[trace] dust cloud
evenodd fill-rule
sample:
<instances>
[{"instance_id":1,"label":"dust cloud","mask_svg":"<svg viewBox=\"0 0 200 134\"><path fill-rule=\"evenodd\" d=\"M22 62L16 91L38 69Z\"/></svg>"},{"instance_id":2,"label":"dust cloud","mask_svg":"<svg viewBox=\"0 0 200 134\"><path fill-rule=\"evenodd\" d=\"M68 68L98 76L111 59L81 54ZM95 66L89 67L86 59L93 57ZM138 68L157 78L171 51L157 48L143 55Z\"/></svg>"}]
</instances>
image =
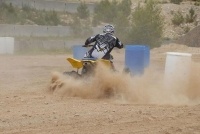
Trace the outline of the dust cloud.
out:
<instances>
[{"instance_id":1,"label":"dust cloud","mask_svg":"<svg viewBox=\"0 0 200 134\"><path fill-rule=\"evenodd\" d=\"M200 104L200 82L199 84L200 78L200 64L196 63L192 63L191 71L188 80L188 87L181 87L182 83L177 80L173 79L176 74L172 74L171 79L175 83L168 83L174 85L168 88L167 84L164 79L164 73L155 69L156 68L149 67L142 76L135 76L133 77L128 74L120 72L113 72L108 69L102 65L97 66L94 77L92 77L81 79L76 79L69 76L65 76L60 73L56 72L52 73L52 78L50 87L50 91L55 95L65 97L75 97L95 99L102 99L107 98L112 99L118 102L128 103L143 104L164 104L177 105L181 105Z\"/></svg>"}]
</instances>

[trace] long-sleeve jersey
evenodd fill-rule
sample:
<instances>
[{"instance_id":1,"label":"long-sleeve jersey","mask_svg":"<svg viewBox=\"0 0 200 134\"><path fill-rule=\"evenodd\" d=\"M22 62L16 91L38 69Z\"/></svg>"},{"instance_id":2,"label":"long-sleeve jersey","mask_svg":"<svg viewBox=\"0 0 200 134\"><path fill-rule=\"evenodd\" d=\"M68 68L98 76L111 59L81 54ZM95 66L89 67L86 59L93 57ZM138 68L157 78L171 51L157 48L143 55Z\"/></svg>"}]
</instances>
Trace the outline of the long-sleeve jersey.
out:
<instances>
[{"instance_id":1,"label":"long-sleeve jersey","mask_svg":"<svg viewBox=\"0 0 200 134\"><path fill-rule=\"evenodd\" d=\"M86 53L85 57L101 58L104 59L110 59L110 52L114 49L112 48L116 47L120 49L123 48L123 45L119 39L111 34L107 33L103 34L97 34L96 36L90 37L86 40L85 45L86 46L87 46L92 43L95 42L92 48Z\"/></svg>"}]
</instances>

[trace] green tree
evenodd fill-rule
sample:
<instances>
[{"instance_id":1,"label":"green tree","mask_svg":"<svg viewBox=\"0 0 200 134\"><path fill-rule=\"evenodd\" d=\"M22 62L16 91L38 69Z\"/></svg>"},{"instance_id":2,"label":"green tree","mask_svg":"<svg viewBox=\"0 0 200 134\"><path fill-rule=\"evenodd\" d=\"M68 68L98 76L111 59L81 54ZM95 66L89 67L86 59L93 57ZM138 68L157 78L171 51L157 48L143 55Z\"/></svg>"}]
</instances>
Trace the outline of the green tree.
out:
<instances>
[{"instance_id":1,"label":"green tree","mask_svg":"<svg viewBox=\"0 0 200 134\"><path fill-rule=\"evenodd\" d=\"M114 18L116 18L117 14L117 6L118 4L116 0L114 0L111 2L108 1L110 0L103 0L99 2L96 6L94 10L95 17L94 19L98 19L99 22L100 21L110 23L112 23ZM96 21L98 21L96 20L94 20Z\"/></svg>"},{"instance_id":2,"label":"green tree","mask_svg":"<svg viewBox=\"0 0 200 134\"><path fill-rule=\"evenodd\" d=\"M90 36L94 33L93 32L92 28L91 23L87 23L91 21L87 20L84 20L83 22L82 20L82 23L81 30L82 28L81 37L83 37L85 38Z\"/></svg>"},{"instance_id":3,"label":"green tree","mask_svg":"<svg viewBox=\"0 0 200 134\"><path fill-rule=\"evenodd\" d=\"M128 17L131 13L131 0L122 0L120 3L115 0L110 1L108 0L103 0L99 2L96 6L94 10L94 16L93 18L94 24L98 24L99 22L114 23L114 22L118 16L118 14L119 12L124 14L124 16Z\"/></svg>"},{"instance_id":4,"label":"green tree","mask_svg":"<svg viewBox=\"0 0 200 134\"><path fill-rule=\"evenodd\" d=\"M120 40L121 40L125 43L127 40L129 25L130 25L129 23L129 19L131 12L131 4L132 6L131 0L122 0L118 5L117 10L118 8L117 13L117 15L115 19L114 17L113 23L115 26L116 36L120 38Z\"/></svg>"},{"instance_id":5,"label":"green tree","mask_svg":"<svg viewBox=\"0 0 200 134\"><path fill-rule=\"evenodd\" d=\"M116 35L120 37L120 39L125 40L127 35L127 30L129 26L129 19L131 12L131 4L132 6L131 0L122 0L121 2L117 2L116 0L111 1L107 0L101 0L97 5L94 12L93 21L93 27L101 23L99 22L112 23L115 27Z\"/></svg>"},{"instance_id":6,"label":"green tree","mask_svg":"<svg viewBox=\"0 0 200 134\"><path fill-rule=\"evenodd\" d=\"M84 3L86 2L81 2L77 9L78 16L82 19L87 19L90 15L89 9L88 8L86 4Z\"/></svg>"},{"instance_id":7,"label":"green tree","mask_svg":"<svg viewBox=\"0 0 200 134\"><path fill-rule=\"evenodd\" d=\"M180 11L179 9L177 12L173 14L172 23L177 26L178 26L184 22L184 18L181 12Z\"/></svg>"},{"instance_id":8,"label":"green tree","mask_svg":"<svg viewBox=\"0 0 200 134\"><path fill-rule=\"evenodd\" d=\"M152 0L148 0L145 6L140 6L140 4L139 3L136 9L133 13L132 16L132 20L131 29L129 33L129 41L130 43L139 44L146 44L150 46L151 48L158 47L161 45L162 36L163 32L163 28L164 22L163 18L161 15L161 9L156 2Z\"/></svg>"},{"instance_id":9,"label":"green tree","mask_svg":"<svg viewBox=\"0 0 200 134\"><path fill-rule=\"evenodd\" d=\"M79 19L79 17L75 16L73 17L73 21L70 25L71 32L73 36L83 37L92 36L90 35L94 33L93 32L90 21L88 19L84 20Z\"/></svg>"},{"instance_id":10,"label":"green tree","mask_svg":"<svg viewBox=\"0 0 200 134\"><path fill-rule=\"evenodd\" d=\"M196 13L195 15L195 11L192 7L191 9L190 7L189 14L186 15L186 23L191 23L195 21L197 17Z\"/></svg>"},{"instance_id":11,"label":"green tree","mask_svg":"<svg viewBox=\"0 0 200 134\"><path fill-rule=\"evenodd\" d=\"M180 4L183 0L170 0L171 3L176 4Z\"/></svg>"},{"instance_id":12,"label":"green tree","mask_svg":"<svg viewBox=\"0 0 200 134\"><path fill-rule=\"evenodd\" d=\"M80 20L77 16L73 16L73 21L70 25L70 27L72 35L81 36L81 21Z\"/></svg>"},{"instance_id":13,"label":"green tree","mask_svg":"<svg viewBox=\"0 0 200 134\"><path fill-rule=\"evenodd\" d=\"M116 34L115 35L121 39L119 40L121 40L125 43L127 39L128 34L127 30L128 32L129 26L129 21L125 15L124 16L123 12L118 12L118 14L114 21L115 29L116 33L115 31Z\"/></svg>"},{"instance_id":14,"label":"green tree","mask_svg":"<svg viewBox=\"0 0 200 134\"><path fill-rule=\"evenodd\" d=\"M53 9L53 11L47 12L45 16L45 21L46 21L48 25L58 25L60 22L60 18L58 16L57 11L56 13Z\"/></svg>"},{"instance_id":15,"label":"green tree","mask_svg":"<svg viewBox=\"0 0 200 134\"><path fill-rule=\"evenodd\" d=\"M123 13L125 16L129 16L131 13L131 6L132 4L131 0L122 0L121 4L120 2L118 6L118 11Z\"/></svg>"}]
</instances>

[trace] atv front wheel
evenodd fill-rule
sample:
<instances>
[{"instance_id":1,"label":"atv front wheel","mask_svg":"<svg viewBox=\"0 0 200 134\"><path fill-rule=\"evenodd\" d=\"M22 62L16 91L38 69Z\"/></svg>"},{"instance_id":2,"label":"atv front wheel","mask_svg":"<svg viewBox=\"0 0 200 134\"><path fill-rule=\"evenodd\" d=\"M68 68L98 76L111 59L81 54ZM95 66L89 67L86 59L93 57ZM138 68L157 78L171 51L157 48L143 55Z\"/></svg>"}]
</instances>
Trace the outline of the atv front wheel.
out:
<instances>
[{"instance_id":1,"label":"atv front wheel","mask_svg":"<svg viewBox=\"0 0 200 134\"><path fill-rule=\"evenodd\" d=\"M73 71L69 72L63 72L63 75L70 76L74 78L81 78L81 75L79 74L77 73L79 72Z\"/></svg>"}]
</instances>

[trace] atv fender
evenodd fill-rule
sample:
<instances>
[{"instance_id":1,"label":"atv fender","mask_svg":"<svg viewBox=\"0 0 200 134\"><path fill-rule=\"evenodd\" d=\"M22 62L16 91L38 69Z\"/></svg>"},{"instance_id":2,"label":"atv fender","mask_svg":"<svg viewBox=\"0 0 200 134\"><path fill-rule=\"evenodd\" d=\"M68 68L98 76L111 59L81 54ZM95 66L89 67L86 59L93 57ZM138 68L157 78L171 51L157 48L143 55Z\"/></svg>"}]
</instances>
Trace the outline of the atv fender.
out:
<instances>
[{"instance_id":1,"label":"atv fender","mask_svg":"<svg viewBox=\"0 0 200 134\"><path fill-rule=\"evenodd\" d=\"M68 62L69 61L73 68L75 68L79 69L83 67L83 65L81 61L73 58L67 58Z\"/></svg>"}]
</instances>

